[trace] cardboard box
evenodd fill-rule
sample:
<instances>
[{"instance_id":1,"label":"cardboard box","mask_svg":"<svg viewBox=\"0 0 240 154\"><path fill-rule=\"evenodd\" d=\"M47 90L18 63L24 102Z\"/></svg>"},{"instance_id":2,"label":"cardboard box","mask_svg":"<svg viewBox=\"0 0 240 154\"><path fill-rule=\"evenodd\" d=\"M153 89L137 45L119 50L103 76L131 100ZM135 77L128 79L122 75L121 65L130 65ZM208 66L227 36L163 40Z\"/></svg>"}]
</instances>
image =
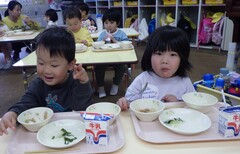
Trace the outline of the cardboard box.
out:
<instances>
[{"instance_id":1,"label":"cardboard box","mask_svg":"<svg viewBox=\"0 0 240 154\"><path fill-rule=\"evenodd\" d=\"M85 127L86 133L86 143L88 144L95 145L104 146L108 145L110 137L109 128L109 120L113 118L114 115L105 114L93 113L86 113L81 112L81 115L84 120Z\"/></svg>"},{"instance_id":2,"label":"cardboard box","mask_svg":"<svg viewBox=\"0 0 240 154\"><path fill-rule=\"evenodd\" d=\"M220 134L225 138L240 138L240 106L235 106L237 107L229 107L224 109L219 112L218 129L219 134Z\"/></svg>"},{"instance_id":3,"label":"cardboard box","mask_svg":"<svg viewBox=\"0 0 240 154\"><path fill-rule=\"evenodd\" d=\"M225 2L222 0L205 0L205 4L223 4Z\"/></svg>"}]
</instances>

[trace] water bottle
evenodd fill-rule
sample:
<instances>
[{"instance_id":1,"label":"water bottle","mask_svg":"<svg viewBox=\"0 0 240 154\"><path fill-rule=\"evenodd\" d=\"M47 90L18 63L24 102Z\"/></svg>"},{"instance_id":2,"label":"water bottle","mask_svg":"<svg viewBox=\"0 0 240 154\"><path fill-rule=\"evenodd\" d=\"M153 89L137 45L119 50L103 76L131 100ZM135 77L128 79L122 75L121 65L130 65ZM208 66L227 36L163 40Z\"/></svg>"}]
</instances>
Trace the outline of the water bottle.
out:
<instances>
[{"instance_id":1,"label":"water bottle","mask_svg":"<svg viewBox=\"0 0 240 154\"><path fill-rule=\"evenodd\" d=\"M102 14L96 14L96 22L99 33L100 32L103 30L103 25L102 18Z\"/></svg>"},{"instance_id":2,"label":"water bottle","mask_svg":"<svg viewBox=\"0 0 240 154\"><path fill-rule=\"evenodd\" d=\"M223 89L224 89L225 82L223 78L217 78L215 82L214 90L215 89L221 91Z\"/></svg>"},{"instance_id":3,"label":"water bottle","mask_svg":"<svg viewBox=\"0 0 240 154\"><path fill-rule=\"evenodd\" d=\"M223 78L224 80L224 84L225 82L224 87L224 91L228 91L229 88L231 84L230 82L229 69L225 68L220 68L220 78Z\"/></svg>"},{"instance_id":4,"label":"water bottle","mask_svg":"<svg viewBox=\"0 0 240 154\"><path fill-rule=\"evenodd\" d=\"M203 79L203 85L207 87L212 88L214 84L214 76L211 74L204 74Z\"/></svg>"}]
</instances>

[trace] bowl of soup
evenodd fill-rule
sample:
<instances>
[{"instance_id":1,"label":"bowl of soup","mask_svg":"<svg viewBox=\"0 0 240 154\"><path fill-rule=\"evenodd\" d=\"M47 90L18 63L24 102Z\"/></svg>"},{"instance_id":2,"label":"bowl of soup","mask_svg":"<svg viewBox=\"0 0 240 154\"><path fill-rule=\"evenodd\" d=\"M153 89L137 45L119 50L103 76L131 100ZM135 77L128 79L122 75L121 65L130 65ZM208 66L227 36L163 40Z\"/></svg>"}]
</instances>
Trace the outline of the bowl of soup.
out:
<instances>
[{"instance_id":1,"label":"bowl of soup","mask_svg":"<svg viewBox=\"0 0 240 154\"><path fill-rule=\"evenodd\" d=\"M42 127L48 123L53 115L53 110L47 107L35 107L37 108L32 108L25 111L18 115L17 120L18 122L24 126L27 130L32 132L36 132Z\"/></svg>"},{"instance_id":2,"label":"bowl of soup","mask_svg":"<svg viewBox=\"0 0 240 154\"><path fill-rule=\"evenodd\" d=\"M137 118L142 121L148 122L156 120L159 116L162 111L163 111L165 107L164 103L159 100L155 99L147 98L142 98L144 99L139 99L134 101L130 103L130 108L134 113Z\"/></svg>"}]
</instances>

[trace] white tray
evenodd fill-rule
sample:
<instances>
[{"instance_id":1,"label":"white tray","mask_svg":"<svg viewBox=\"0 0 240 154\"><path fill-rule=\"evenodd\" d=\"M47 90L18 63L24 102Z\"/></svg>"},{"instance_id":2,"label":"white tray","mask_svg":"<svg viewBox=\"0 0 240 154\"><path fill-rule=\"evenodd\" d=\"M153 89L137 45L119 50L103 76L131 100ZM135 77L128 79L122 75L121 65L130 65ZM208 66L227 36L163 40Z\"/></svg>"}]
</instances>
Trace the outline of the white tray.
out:
<instances>
[{"instance_id":1,"label":"white tray","mask_svg":"<svg viewBox=\"0 0 240 154\"><path fill-rule=\"evenodd\" d=\"M33 153L39 151L45 150L45 153L48 153L50 151L60 150L55 152L56 153L68 153L72 154L87 153L107 153L116 151L123 147L125 140L122 127L121 126L120 122L117 118L116 120L110 127L110 136L109 145L105 146L92 145L86 144L86 140L85 139L83 140L78 144L68 149L54 149L48 148L40 144L37 140L36 135L38 133L32 133L28 131L21 125L18 127L11 140L8 146L7 151L8 154L19 154L30 153L30 151ZM72 112L65 112L63 113L54 113L53 117L52 117L51 121L53 121L61 119L75 119L80 120L80 114Z\"/></svg>"},{"instance_id":2,"label":"white tray","mask_svg":"<svg viewBox=\"0 0 240 154\"><path fill-rule=\"evenodd\" d=\"M218 108L221 106L219 102L215 107L212 107L212 110L207 114L206 114L211 120L212 124L210 128L206 131L195 135L183 135L175 133L169 130L162 125L161 124L158 119L152 122L143 122L138 119L137 118L131 110L131 116L132 120L135 130L137 136L141 139L148 142L155 143L170 143L189 142L210 141L232 140L240 140L240 138L224 138L219 134L218 133ZM180 102L176 102L178 103L166 103L166 108L183 107L184 107L184 103Z\"/></svg>"}]
</instances>

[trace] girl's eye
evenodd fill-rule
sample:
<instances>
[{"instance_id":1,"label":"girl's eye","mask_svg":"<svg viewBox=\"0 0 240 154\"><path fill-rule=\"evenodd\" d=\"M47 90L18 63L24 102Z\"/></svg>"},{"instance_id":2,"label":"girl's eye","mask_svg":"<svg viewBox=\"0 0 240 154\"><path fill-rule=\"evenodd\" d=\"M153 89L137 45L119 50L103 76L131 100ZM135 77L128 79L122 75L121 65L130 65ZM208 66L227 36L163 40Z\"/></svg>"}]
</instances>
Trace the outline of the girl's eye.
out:
<instances>
[{"instance_id":1,"label":"girl's eye","mask_svg":"<svg viewBox=\"0 0 240 154\"><path fill-rule=\"evenodd\" d=\"M171 53L171 56L178 56L178 54L176 53Z\"/></svg>"},{"instance_id":2,"label":"girl's eye","mask_svg":"<svg viewBox=\"0 0 240 154\"><path fill-rule=\"evenodd\" d=\"M162 53L160 52L156 52L153 54L158 55L162 55Z\"/></svg>"}]
</instances>

